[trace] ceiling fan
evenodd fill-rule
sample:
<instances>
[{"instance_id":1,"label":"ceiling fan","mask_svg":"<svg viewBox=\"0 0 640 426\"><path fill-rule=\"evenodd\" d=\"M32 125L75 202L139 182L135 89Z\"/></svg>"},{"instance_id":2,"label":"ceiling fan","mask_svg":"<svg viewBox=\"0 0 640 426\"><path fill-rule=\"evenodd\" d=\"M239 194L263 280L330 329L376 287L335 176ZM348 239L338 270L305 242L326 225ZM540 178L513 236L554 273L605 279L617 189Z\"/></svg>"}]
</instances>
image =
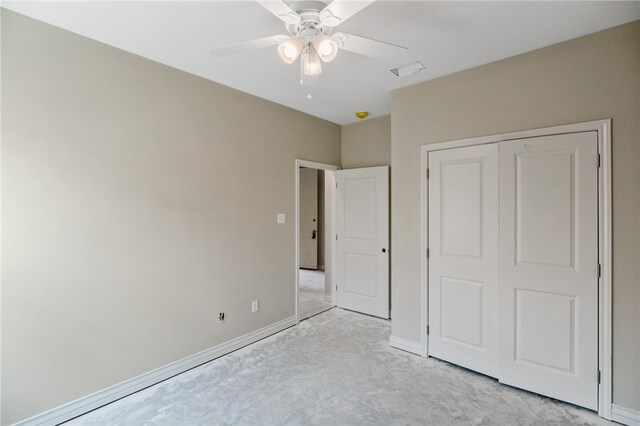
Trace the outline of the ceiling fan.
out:
<instances>
[{"instance_id":1,"label":"ceiling fan","mask_svg":"<svg viewBox=\"0 0 640 426\"><path fill-rule=\"evenodd\" d=\"M212 50L211 54L222 57L265 47L276 46L280 57L286 64L292 64L300 56L300 84L309 85L316 83L318 76L322 71L322 62L328 63L335 59L340 49L376 58L394 65L405 65L391 70L397 77L414 74L425 67L418 62L408 64L412 57L408 48L342 32L333 33L333 29L375 1L371 0L354 1L350 0L335 0L327 4L322 1L301 1L257 0L258 3L284 22L288 35L274 35Z\"/></svg>"}]
</instances>

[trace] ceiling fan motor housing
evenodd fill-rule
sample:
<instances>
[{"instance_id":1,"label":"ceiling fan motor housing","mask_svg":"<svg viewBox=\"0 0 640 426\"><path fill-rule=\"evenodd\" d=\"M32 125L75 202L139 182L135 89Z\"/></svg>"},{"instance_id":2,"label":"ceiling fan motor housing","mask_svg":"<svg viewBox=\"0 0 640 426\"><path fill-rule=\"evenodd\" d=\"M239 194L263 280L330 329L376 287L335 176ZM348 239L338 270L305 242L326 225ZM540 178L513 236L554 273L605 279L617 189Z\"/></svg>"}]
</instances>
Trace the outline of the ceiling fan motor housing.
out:
<instances>
[{"instance_id":1,"label":"ceiling fan motor housing","mask_svg":"<svg viewBox=\"0 0 640 426\"><path fill-rule=\"evenodd\" d=\"M309 42L313 40L316 36L321 34L327 36L331 35L332 28L321 23L320 16L320 11L315 9L304 9L296 11L302 18L298 24L285 24L285 27L290 35L298 37L304 41Z\"/></svg>"},{"instance_id":2,"label":"ceiling fan motor housing","mask_svg":"<svg viewBox=\"0 0 640 426\"><path fill-rule=\"evenodd\" d=\"M311 26L310 26L302 30L298 35L298 37L302 40L306 42L310 42L313 41L318 34L318 30L317 30Z\"/></svg>"}]
</instances>

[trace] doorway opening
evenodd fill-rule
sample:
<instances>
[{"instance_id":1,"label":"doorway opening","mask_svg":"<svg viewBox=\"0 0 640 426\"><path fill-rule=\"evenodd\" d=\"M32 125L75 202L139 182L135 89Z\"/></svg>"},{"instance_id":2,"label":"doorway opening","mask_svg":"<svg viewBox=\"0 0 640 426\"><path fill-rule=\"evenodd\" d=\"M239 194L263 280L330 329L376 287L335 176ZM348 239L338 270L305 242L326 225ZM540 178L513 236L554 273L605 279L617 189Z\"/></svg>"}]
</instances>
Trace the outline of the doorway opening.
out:
<instances>
[{"instance_id":1,"label":"doorway opening","mask_svg":"<svg viewBox=\"0 0 640 426\"><path fill-rule=\"evenodd\" d=\"M333 307L331 295L331 288L327 288L327 282L325 274L326 252L326 224L325 199L326 173L332 173L312 168L302 167L299 171L299 233L298 237L299 263L298 293L299 313L299 319L304 319Z\"/></svg>"},{"instance_id":2,"label":"doorway opening","mask_svg":"<svg viewBox=\"0 0 640 426\"><path fill-rule=\"evenodd\" d=\"M335 303L333 273L335 236L334 223L335 177L333 172L340 168L337 166L300 160L296 160L296 167L296 314L299 321L307 318L334 307Z\"/></svg>"}]
</instances>

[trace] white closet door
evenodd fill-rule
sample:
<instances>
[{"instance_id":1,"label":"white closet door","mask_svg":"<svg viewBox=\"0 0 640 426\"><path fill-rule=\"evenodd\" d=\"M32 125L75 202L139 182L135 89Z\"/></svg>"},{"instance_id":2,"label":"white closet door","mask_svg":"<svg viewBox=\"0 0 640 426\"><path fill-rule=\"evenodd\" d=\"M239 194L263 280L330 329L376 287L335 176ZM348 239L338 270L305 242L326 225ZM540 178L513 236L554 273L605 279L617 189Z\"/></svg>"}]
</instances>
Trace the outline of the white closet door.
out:
<instances>
[{"instance_id":1,"label":"white closet door","mask_svg":"<svg viewBox=\"0 0 640 426\"><path fill-rule=\"evenodd\" d=\"M429 285L429 355L496 377L498 354L498 145L493 144L433 152L429 153L429 256L428 263Z\"/></svg>"},{"instance_id":2,"label":"white closet door","mask_svg":"<svg viewBox=\"0 0 640 426\"><path fill-rule=\"evenodd\" d=\"M352 169L337 171L336 223L337 239L336 250L337 306L383 318L389 318L389 184L388 167L371 167L373 168Z\"/></svg>"},{"instance_id":3,"label":"white closet door","mask_svg":"<svg viewBox=\"0 0 640 426\"><path fill-rule=\"evenodd\" d=\"M597 136L596 131L519 140L500 143L500 348L500 381L518 387L597 410L598 331L597 314L598 289L597 199Z\"/></svg>"}]
</instances>

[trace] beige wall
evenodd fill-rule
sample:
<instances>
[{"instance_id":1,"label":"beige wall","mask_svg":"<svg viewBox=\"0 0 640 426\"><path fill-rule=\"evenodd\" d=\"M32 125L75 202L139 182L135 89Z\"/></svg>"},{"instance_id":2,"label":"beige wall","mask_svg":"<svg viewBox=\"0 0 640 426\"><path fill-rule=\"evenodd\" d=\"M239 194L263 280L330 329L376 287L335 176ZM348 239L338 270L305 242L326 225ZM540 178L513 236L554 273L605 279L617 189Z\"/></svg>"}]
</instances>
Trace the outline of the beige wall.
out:
<instances>
[{"instance_id":1,"label":"beige wall","mask_svg":"<svg viewBox=\"0 0 640 426\"><path fill-rule=\"evenodd\" d=\"M614 262L613 266L614 316L614 403L636 410L640 409L640 287L639 271L640 249L640 51L640 21L399 90L392 94L392 228L393 336L420 341L420 148L423 144L608 118L613 119L613 214Z\"/></svg>"},{"instance_id":2,"label":"beige wall","mask_svg":"<svg viewBox=\"0 0 640 426\"><path fill-rule=\"evenodd\" d=\"M293 315L294 311L294 160L298 158L340 165L340 127L295 111L3 10L2 17L2 306L2 424L15 422ZM259 298L261 311L252 315L249 303ZM287 213L288 223L276 225L276 213ZM226 312L226 322L222 325L216 320L219 311Z\"/></svg>"},{"instance_id":3,"label":"beige wall","mask_svg":"<svg viewBox=\"0 0 640 426\"><path fill-rule=\"evenodd\" d=\"M387 115L343 126L342 127L342 166L344 169L364 167L383 166L389 166L391 163L391 117Z\"/></svg>"}]
</instances>

